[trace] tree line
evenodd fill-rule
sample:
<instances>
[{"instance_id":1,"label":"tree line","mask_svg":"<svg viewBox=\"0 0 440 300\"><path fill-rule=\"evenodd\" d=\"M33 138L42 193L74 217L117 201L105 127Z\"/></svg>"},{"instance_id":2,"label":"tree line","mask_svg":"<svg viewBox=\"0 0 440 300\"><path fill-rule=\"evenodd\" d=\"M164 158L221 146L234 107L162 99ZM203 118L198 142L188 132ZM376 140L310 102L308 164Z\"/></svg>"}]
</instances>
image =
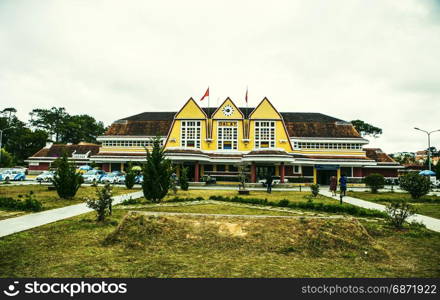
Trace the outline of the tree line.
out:
<instances>
[{"instance_id":1,"label":"tree line","mask_svg":"<svg viewBox=\"0 0 440 300\"><path fill-rule=\"evenodd\" d=\"M103 122L95 120L92 116L86 114L74 115L70 114L62 107L53 107L49 109L33 109L29 114L31 119L26 122L19 119L16 114L17 110L12 107L0 109L0 128L3 132L0 167L7 167L24 164L24 160L45 146L47 142L51 142L63 144L85 142L95 143L97 136L102 135L106 129Z\"/></svg>"}]
</instances>

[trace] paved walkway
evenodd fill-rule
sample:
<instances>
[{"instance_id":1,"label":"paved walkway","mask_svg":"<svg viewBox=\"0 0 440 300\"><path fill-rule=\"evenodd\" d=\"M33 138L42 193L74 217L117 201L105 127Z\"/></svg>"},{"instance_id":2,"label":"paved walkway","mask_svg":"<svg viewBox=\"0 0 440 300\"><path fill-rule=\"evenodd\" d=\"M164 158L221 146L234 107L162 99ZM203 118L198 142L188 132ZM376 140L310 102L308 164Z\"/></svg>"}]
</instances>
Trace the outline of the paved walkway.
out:
<instances>
[{"instance_id":1,"label":"paved walkway","mask_svg":"<svg viewBox=\"0 0 440 300\"><path fill-rule=\"evenodd\" d=\"M87 207L85 203L73 205L64 207L21 216L3 220L0 221L0 237L1 237L26 230L75 216L93 211L93 210ZM116 196L113 197L113 204L115 205L131 198L138 198L143 196L142 191Z\"/></svg>"},{"instance_id":2,"label":"paved walkway","mask_svg":"<svg viewBox=\"0 0 440 300\"><path fill-rule=\"evenodd\" d=\"M422 215L416 214L408 218L408 221L411 222L416 221L414 222L422 223L429 229L435 231L440 232L440 219L438 219ZM362 207L370 209L374 209L385 212L386 210L385 206L383 205L368 201L352 197L346 196L343 198L343 202ZM335 199L339 201L339 195L335 196L332 196L331 192L326 190L320 190L320 194L325 196L331 198Z\"/></svg>"}]
</instances>

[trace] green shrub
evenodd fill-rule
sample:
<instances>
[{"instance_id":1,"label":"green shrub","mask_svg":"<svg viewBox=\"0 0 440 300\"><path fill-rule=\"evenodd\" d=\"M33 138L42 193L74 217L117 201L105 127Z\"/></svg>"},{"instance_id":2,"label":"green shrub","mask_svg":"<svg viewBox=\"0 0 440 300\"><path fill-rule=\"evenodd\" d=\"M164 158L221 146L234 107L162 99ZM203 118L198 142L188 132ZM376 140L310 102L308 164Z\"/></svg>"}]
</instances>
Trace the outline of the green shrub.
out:
<instances>
[{"instance_id":1,"label":"green shrub","mask_svg":"<svg viewBox=\"0 0 440 300\"><path fill-rule=\"evenodd\" d=\"M121 202L121 205L133 205L138 204L142 201L141 200L140 198L134 199L131 197L130 198L125 200Z\"/></svg>"},{"instance_id":2,"label":"green shrub","mask_svg":"<svg viewBox=\"0 0 440 300\"><path fill-rule=\"evenodd\" d=\"M129 161L128 167L128 171L125 176L125 185L127 188L128 189L132 189L135 183L136 173L133 169L132 163L130 162Z\"/></svg>"},{"instance_id":3,"label":"green shrub","mask_svg":"<svg viewBox=\"0 0 440 300\"><path fill-rule=\"evenodd\" d=\"M312 210L333 213L345 213L356 216L369 217L374 217L385 218L387 215L383 212L376 210L368 209L347 204L342 205L335 203L316 203L311 201L295 202L291 202L286 199L280 200L279 202L271 201L269 203L267 199L249 198L243 198L236 196L232 198L228 197L212 195L208 199L213 200L231 202L235 202L251 204L262 205L266 205L278 207L287 207L295 209L299 209Z\"/></svg>"},{"instance_id":4,"label":"green shrub","mask_svg":"<svg viewBox=\"0 0 440 300\"><path fill-rule=\"evenodd\" d=\"M181 170L179 179L179 183L181 190L187 191L189 187L188 173L188 169L187 167L183 167Z\"/></svg>"},{"instance_id":5,"label":"green shrub","mask_svg":"<svg viewBox=\"0 0 440 300\"><path fill-rule=\"evenodd\" d=\"M289 203L290 202L286 199L283 199L278 202L278 206L283 207L288 207Z\"/></svg>"},{"instance_id":6,"label":"green shrub","mask_svg":"<svg viewBox=\"0 0 440 300\"><path fill-rule=\"evenodd\" d=\"M24 201L20 199L15 199L8 197L4 197L0 198L0 207L4 209L14 210L31 211L37 212L42 210L43 206L41 202L35 199L35 197L33 191L30 191L29 193L24 196ZM22 198L23 196L20 195L19 198Z\"/></svg>"},{"instance_id":7,"label":"green shrub","mask_svg":"<svg viewBox=\"0 0 440 300\"><path fill-rule=\"evenodd\" d=\"M406 201L402 200L398 200L400 201L395 201L391 203L386 206L386 211L388 215L387 218L390 224L397 228L402 228L407 218L416 213L416 211L413 206Z\"/></svg>"},{"instance_id":8,"label":"green shrub","mask_svg":"<svg viewBox=\"0 0 440 300\"><path fill-rule=\"evenodd\" d=\"M375 173L374 173L366 177L365 178L365 184L370 188L372 193L377 193L379 189L383 188L385 184L385 179L383 175Z\"/></svg>"},{"instance_id":9,"label":"green shrub","mask_svg":"<svg viewBox=\"0 0 440 300\"><path fill-rule=\"evenodd\" d=\"M311 192L313 196L313 197L317 197L319 193L319 185L317 184L313 184L311 185L310 186Z\"/></svg>"},{"instance_id":10,"label":"green shrub","mask_svg":"<svg viewBox=\"0 0 440 300\"><path fill-rule=\"evenodd\" d=\"M86 202L87 206L95 210L97 214L97 221L104 221L107 215L111 215L112 211L112 190L111 185L107 183L103 188L99 189L98 187L97 192L98 199L88 199Z\"/></svg>"},{"instance_id":11,"label":"green shrub","mask_svg":"<svg viewBox=\"0 0 440 300\"><path fill-rule=\"evenodd\" d=\"M412 199L418 199L423 196L429 193L431 184L429 179L427 176L423 176L416 173L409 173L399 178L401 179L400 180L400 187L404 190L411 194Z\"/></svg>"},{"instance_id":12,"label":"green shrub","mask_svg":"<svg viewBox=\"0 0 440 300\"><path fill-rule=\"evenodd\" d=\"M172 172L171 162L165 158L164 149L161 145L161 140L157 136L153 141L153 148L151 152L147 149L147 160L143 168L143 176L144 180L142 184L143 194L146 199L156 203L160 202L167 194L170 186L170 180Z\"/></svg>"},{"instance_id":13,"label":"green shrub","mask_svg":"<svg viewBox=\"0 0 440 300\"><path fill-rule=\"evenodd\" d=\"M52 182L55 187L60 198L67 199L72 198L75 196L83 181L81 174L77 173L75 167L72 163L68 161L67 153L65 151L62 157L57 159L54 163L57 167L54 178Z\"/></svg>"}]
</instances>

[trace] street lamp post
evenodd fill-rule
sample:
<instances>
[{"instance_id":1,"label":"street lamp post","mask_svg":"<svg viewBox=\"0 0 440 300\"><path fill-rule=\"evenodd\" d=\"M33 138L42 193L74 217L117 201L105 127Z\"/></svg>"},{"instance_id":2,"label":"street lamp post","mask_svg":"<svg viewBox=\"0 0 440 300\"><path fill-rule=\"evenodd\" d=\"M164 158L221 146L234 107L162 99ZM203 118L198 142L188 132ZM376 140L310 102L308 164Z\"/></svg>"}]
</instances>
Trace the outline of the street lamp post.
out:
<instances>
[{"instance_id":1,"label":"street lamp post","mask_svg":"<svg viewBox=\"0 0 440 300\"><path fill-rule=\"evenodd\" d=\"M431 150L430 139L430 135L435 132L439 132L440 130L440 129L431 131L429 132L421 129L417 127L415 127L416 130L421 131L427 134L428 138L428 167L431 172Z\"/></svg>"}]
</instances>

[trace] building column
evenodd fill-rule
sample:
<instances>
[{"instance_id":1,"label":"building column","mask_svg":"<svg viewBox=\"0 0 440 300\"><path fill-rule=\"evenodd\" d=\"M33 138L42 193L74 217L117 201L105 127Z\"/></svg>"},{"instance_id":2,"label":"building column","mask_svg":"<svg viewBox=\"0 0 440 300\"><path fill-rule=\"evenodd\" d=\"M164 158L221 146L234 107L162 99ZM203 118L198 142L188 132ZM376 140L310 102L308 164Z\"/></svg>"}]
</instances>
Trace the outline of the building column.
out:
<instances>
[{"instance_id":1,"label":"building column","mask_svg":"<svg viewBox=\"0 0 440 300\"><path fill-rule=\"evenodd\" d=\"M281 163L279 167L280 179L280 183L284 183L285 179L285 167L284 163Z\"/></svg>"},{"instance_id":2,"label":"building column","mask_svg":"<svg viewBox=\"0 0 440 300\"><path fill-rule=\"evenodd\" d=\"M276 173L272 175L276 176L280 176L280 171L279 173L280 169L279 167L281 166L275 166L275 170L274 170L275 172Z\"/></svg>"},{"instance_id":3,"label":"building column","mask_svg":"<svg viewBox=\"0 0 440 300\"><path fill-rule=\"evenodd\" d=\"M177 164L176 167L176 175L179 179L180 175L180 164Z\"/></svg>"},{"instance_id":4,"label":"building column","mask_svg":"<svg viewBox=\"0 0 440 300\"><path fill-rule=\"evenodd\" d=\"M337 181L339 184L339 180L341 176L341 168L338 168L337 171Z\"/></svg>"},{"instance_id":5,"label":"building column","mask_svg":"<svg viewBox=\"0 0 440 300\"><path fill-rule=\"evenodd\" d=\"M124 172L124 163L122 163L120 164L121 168L121 172Z\"/></svg>"},{"instance_id":6,"label":"building column","mask_svg":"<svg viewBox=\"0 0 440 300\"><path fill-rule=\"evenodd\" d=\"M314 166L313 171L313 183L316 184L317 184L317 170Z\"/></svg>"},{"instance_id":7,"label":"building column","mask_svg":"<svg viewBox=\"0 0 440 300\"><path fill-rule=\"evenodd\" d=\"M204 175L204 166L202 163L200 166L200 172L202 178Z\"/></svg>"},{"instance_id":8,"label":"building column","mask_svg":"<svg viewBox=\"0 0 440 300\"><path fill-rule=\"evenodd\" d=\"M251 165L251 183L256 183L256 165L257 164L253 163Z\"/></svg>"},{"instance_id":9,"label":"building column","mask_svg":"<svg viewBox=\"0 0 440 300\"><path fill-rule=\"evenodd\" d=\"M213 172L216 172L217 170L217 166L215 163L213 166Z\"/></svg>"},{"instance_id":10,"label":"building column","mask_svg":"<svg viewBox=\"0 0 440 300\"><path fill-rule=\"evenodd\" d=\"M195 164L195 169L194 182L199 182L199 164L197 161Z\"/></svg>"}]
</instances>

